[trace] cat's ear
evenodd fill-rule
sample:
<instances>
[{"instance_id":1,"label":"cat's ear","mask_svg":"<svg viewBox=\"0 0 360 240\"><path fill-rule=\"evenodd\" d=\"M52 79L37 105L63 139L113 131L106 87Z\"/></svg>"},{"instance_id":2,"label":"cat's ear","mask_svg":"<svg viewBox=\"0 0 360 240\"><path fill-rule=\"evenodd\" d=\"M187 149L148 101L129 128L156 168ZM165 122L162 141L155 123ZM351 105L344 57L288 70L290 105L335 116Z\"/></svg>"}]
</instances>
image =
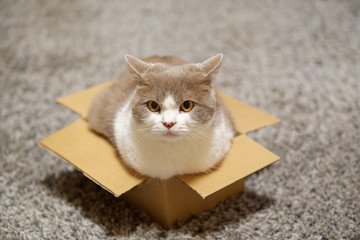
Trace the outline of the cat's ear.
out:
<instances>
[{"instance_id":1,"label":"cat's ear","mask_svg":"<svg viewBox=\"0 0 360 240\"><path fill-rule=\"evenodd\" d=\"M141 77L143 77L142 76L148 68L152 66L154 64L148 63L147 63L137 58L127 54L125 55L125 59L133 71Z\"/></svg>"},{"instance_id":2,"label":"cat's ear","mask_svg":"<svg viewBox=\"0 0 360 240\"><path fill-rule=\"evenodd\" d=\"M221 53L220 53L206 60L200 64L206 76L208 76L212 74L217 73L220 66L223 58L223 54Z\"/></svg>"}]
</instances>

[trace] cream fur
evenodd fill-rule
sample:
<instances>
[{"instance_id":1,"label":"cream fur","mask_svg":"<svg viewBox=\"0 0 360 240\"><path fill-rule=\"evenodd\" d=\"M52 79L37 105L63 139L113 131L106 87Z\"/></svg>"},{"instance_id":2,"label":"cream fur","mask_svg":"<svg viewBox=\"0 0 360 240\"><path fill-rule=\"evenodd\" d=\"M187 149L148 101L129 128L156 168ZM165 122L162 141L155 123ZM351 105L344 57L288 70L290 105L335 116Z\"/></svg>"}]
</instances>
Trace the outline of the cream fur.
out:
<instances>
[{"instance_id":1,"label":"cream fur","mask_svg":"<svg viewBox=\"0 0 360 240\"><path fill-rule=\"evenodd\" d=\"M161 103L162 109L161 113L157 112L151 113L147 119L145 124L138 125L131 114L131 101L135 94L135 91L127 101L117 112L113 123L115 143L123 159L124 163L141 174L155 178L163 179L167 179L175 175L202 172L208 171L221 161L225 154L229 151L234 134L231 124L222 111L218 112L212 120L205 124L200 124L193 121L187 113L179 111L179 107L170 95L166 97L163 103ZM169 130L161 124L162 121L173 121L177 123Z\"/></svg>"}]
</instances>

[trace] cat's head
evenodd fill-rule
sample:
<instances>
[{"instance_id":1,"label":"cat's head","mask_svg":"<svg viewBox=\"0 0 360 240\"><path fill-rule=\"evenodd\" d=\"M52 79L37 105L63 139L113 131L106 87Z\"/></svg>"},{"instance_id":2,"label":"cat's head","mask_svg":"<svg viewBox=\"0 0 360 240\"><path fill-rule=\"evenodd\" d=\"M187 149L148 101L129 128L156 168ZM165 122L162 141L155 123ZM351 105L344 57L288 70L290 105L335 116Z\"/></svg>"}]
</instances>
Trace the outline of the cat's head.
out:
<instances>
[{"instance_id":1,"label":"cat's head","mask_svg":"<svg viewBox=\"0 0 360 240\"><path fill-rule=\"evenodd\" d=\"M201 63L191 64L173 65L167 64L165 56L162 63L149 63L128 55L125 57L130 67L131 76L137 83L136 91L133 99L131 105L133 117L136 123L138 134L167 141L173 141L189 136L202 136L206 137L206 131L213 123L215 113L217 104L214 90L212 86L213 79L220 66L223 55L219 54Z\"/></svg>"}]
</instances>

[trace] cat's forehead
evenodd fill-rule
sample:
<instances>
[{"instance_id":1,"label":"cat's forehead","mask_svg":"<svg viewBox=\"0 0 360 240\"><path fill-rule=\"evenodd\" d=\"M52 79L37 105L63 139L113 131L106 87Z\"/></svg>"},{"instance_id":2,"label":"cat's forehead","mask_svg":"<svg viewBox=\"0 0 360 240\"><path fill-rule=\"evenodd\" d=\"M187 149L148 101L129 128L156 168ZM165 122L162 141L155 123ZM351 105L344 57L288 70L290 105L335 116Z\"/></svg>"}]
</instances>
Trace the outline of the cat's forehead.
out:
<instances>
[{"instance_id":1,"label":"cat's forehead","mask_svg":"<svg viewBox=\"0 0 360 240\"><path fill-rule=\"evenodd\" d=\"M187 64L175 66L163 64L155 64L141 77L143 77L148 80L164 81L166 82L170 80L184 81L189 78L200 78L204 77L204 75L201 68L198 64Z\"/></svg>"},{"instance_id":2,"label":"cat's forehead","mask_svg":"<svg viewBox=\"0 0 360 240\"><path fill-rule=\"evenodd\" d=\"M202 84L200 80L204 79L204 74L201 69L197 64L189 64L178 66L167 66L162 64L160 65L156 65L150 69L142 76L146 84L138 90L138 94L145 98L149 98L156 100L160 103L165 101L168 96L170 96L174 102L178 104L185 99L188 100L195 100L203 96L210 87Z\"/></svg>"},{"instance_id":3,"label":"cat's forehead","mask_svg":"<svg viewBox=\"0 0 360 240\"><path fill-rule=\"evenodd\" d=\"M175 98L172 94L167 94L162 102L162 106L164 109L168 109L177 108L178 103L177 105Z\"/></svg>"}]
</instances>

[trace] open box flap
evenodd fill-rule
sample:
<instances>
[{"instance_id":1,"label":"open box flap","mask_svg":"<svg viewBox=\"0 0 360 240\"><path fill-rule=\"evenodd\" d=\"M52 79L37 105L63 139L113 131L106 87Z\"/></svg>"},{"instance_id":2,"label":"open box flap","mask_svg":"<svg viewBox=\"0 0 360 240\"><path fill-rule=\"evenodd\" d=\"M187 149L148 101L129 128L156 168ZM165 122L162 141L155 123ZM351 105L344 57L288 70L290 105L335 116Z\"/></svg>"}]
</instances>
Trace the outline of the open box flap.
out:
<instances>
[{"instance_id":1,"label":"open box flap","mask_svg":"<svg viewBox=\"0 0 360 240\"><path fill-rule=\"evenodd\" d=\"M110 81L105 83L91 87L82 91L57 99L57 102L70 109L81 116L81 117L86 118L87 115L91 105L92 101L97 94L104 88L111 85L114 81Z\"/></svg>"},{"instance_id":2,"label":"open box flap","mask_svg":"<svg viewBox=\"0 0 360 240\"><path fill-rule=\"evenodd\" d=\"M101 186L115 195L118 196L134 187L142 182L144 179L134 176L122 163L118 158L116 151L113 147L107 140L88 129L87 122L83 119L79 119L70 125L51 135L40 142L40 145L55 153L73 165L88 177Z\"/></svg>"},{"instance_id":3,"label":"open box flap","mask_svg":"<svg viewBox=\"0 0 360 240\"><path fill-rule=\"evenodd\" d=\"M231 149L219 167L210 173L179 176L181 180L192 188L204 198L225 187L271 164L280 159L279 157L249 138L244 135L241 135L234 139Z\"/></svg>"},{"instance_id":4,"label":"open box flap","mask_svg":"<svg viewBox=\"0 0 360 240\"><path fill-rule=\"evenodd\" d=\"M216 91L224 101L227 106L232 114L237 131L241 133L245 133L267 126L277 123L280 120L262 111L242 102L219 91ZM74 94L69 95L58 99L57 102L65 106L85 118L89 110L93 99L97 94L101 90L106 87L111 85L114 81L110 81L87 89Z\"/></svg>"},{"instance_id":5,"label":"open box flap","mask_svg":"<svg viewBox=\"0 0 360 240\"><path fill-rule=\"evenodd\" d=\"M217 92L228 108L232 116L236 128L239 133L245 133L256 130L260 128L272 125L278 123L280 120L258 109L240 101L228 95L221 92L222 91L217 91Z\"/></svg>"}]
</instances>

